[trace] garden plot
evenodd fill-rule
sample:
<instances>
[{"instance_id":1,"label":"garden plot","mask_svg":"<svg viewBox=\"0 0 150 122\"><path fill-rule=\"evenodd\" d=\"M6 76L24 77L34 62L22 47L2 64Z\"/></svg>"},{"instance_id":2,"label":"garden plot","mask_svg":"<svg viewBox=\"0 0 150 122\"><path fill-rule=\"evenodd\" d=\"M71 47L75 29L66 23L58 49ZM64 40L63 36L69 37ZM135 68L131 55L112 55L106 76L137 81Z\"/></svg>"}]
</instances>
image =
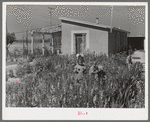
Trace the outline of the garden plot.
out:
<instances>
[{"instance_id":1,"label":"garden plot","mask_svg":"<svg viewBox=\"0 0 150 122\"><path fill-rule=\"evenodd\" d=\"M17 68L17 77L21 77L23 82L16 84L7 84L6 86L7 92L6 97L9 98L9 106L7 103L6 106L13 107L13 106L20 107L67 107L78 108L76 107L83 108L94 108L92 107L101 108L135 108L133 107L140 108L145 108L144 99L145 89L145 80L141 76L142 66L140 62L132 65L129 72L124 56L118 54L107 57L107 56L102 54L98 55L88 54L84 56L86 69L88 70L91 65L90 62L96 61L100 64L103 65L108 79L104 82L103 87L101 90L94 84L95 80L89 77L88 72L85 76L84 82L87 82L87 88L84 84L77 86L74 80L73 68L76 61L76 55L68 56L57 56L57 55L42 57L35 59L33 65L30 63L24 62L22 67ZM10 97L14 95L18 97Z\"/></svg>"}]
</instances>

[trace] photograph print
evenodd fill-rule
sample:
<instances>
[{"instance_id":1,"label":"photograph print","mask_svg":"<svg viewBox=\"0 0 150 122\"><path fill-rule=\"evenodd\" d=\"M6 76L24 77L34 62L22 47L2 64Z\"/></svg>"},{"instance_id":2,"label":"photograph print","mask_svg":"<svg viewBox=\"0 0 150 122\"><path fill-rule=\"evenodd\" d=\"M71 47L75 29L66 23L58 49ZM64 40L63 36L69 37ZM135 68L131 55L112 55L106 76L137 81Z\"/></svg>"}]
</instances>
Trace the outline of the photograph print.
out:
<instances>
[{"instance_id":1,"label":"photograph print","mask_svg":"<svg viewBox=\"0 0 150 122\"><path fill-rule=\"evenodd\" d=\"M126 108L130 109L141 108L145 108L145 93L146 81L145 68L147 50L146 19L146 4L130 5L131 4L119 5L111 4L107 5L101 4L43 4L41 2L34 4L23 3L17 4L13 3L5 3L5 8L6 20L4 17L5 25L5 36L3 41L5 49L4 59L5 65L5 83L3 98L5 99L3 105L6 109L9 108L84 108ZM88 114L86 113L78 112L78 114Z\"/></svg>"}]
</instances>

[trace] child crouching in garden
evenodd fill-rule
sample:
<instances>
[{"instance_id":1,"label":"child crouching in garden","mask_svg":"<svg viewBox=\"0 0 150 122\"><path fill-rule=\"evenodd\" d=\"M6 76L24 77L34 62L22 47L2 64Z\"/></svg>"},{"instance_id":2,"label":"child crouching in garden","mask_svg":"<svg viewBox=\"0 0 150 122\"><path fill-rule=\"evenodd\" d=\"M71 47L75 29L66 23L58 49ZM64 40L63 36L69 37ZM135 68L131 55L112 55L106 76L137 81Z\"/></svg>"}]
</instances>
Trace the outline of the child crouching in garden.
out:
<instances>
[{"instance_id":1,"label":"child crouching in garden","mask_svg":"<svg viewBox=\"0 0 150 122\"><path fill-rule=\"evenodd\" d=\"M85 85L86 89L87 88L87 84L85 79L84 76L86 73L86 68L84 64L84 57L79 54L77 54L77 63L74 68L75 78L75 84L81 86Z\"/></svg>"},{"instance_id":2,"label":"child crouching in garden","mask_svg":"<svg viewBox=\"0 0 150 122\"><path fill-rule=\"evenodd\" d=\"M102 107L103 105L103 91L105 87L105 83L106 79L107 79L106 74L102 65L99 64L99 66L95 61L94 64L90 67L89 72L90 82L91 86L90 84L91 89L90 87L91 90L90 97L93 101L92 100L91 105L96 107L98 104L99 103Z\"/></svg>"},{"instance_id":3,"label":"child crouching in garden","mask_svg":"<svg viewBox=\"0 0 150 122\"><path fill-rule=\"evenodd\" d=\"M89 72L89 76L93 79L95 80L94 85L98 86L99 89L100 86L103 87L106 79L107 79L105 71L103 70L103 66L99 64L98 66L96 62L90 67Z\"/></svg>"}]
</instances>

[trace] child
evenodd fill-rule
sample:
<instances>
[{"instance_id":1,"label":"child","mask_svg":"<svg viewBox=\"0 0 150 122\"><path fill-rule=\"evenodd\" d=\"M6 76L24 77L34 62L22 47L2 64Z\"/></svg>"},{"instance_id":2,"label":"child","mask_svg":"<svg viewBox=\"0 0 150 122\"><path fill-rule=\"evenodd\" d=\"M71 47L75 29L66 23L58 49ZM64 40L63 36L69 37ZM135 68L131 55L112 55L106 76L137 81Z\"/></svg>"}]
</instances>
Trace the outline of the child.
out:
<instances>
[{"instance_id":1,"label":"child","mask_svg":"<svg viewBox=\"0 0 150 122\"><path fill-rule=\"evenodd\" d=\"M107 79L106 74L102 65L98 65L98 72L97 73L99 80L102 80L103 81Z\"/></svg>"},{"instance_id":2,"label":"child","mask_svg":"<svg viewBox=\"0 0 150 122\"><path fill-rule=\"evenodd\" d=\"M84 77L85 72L86 74L86 69L83 63L84 63L84 57L78 54L77 55L77 63L74 68L75 76L76 82L79 83L81 79L82 80Z\"/></svg>"},{"instance_id":3,"label":"child","mask_svg":"<svg viewBox=\"0 0 150 122\"><path fill-rule=\"evenodd\" d=\"M131 51L130 53L129 51L129 56L127 57L126 62L128 66L129 70L129 72L131 67L132 61Z\"/></svg>"},{"instance_id":4,"label":"child","mask_svg":"<svg viewBox=\"0 0 150 122\"><path fill-rule=\"evenodd\" d=\"M104 72L103 67L102 65L97 65L97 63L94 63L93 67L92 65L89 71L89 74L93 79L94 77L97 83L99 89L100 84L101 82L102 87L104 85L104 81L105 81L107 77L106 78L106 73Z\"/></svg>"},{"instance_id":5,"label":"child","mask_svg":"<svg viewBox=\"0 0 150 122\"><path fill-rule=\"evenodd\" d=\"M96 75L98 71L97 63L95 61L94 64L90 67L89 72L89 76L92 76L90 77L95 78Z\"/></svg>"},{"instance_id":6,"label":"child","mask_svg":"<svg viewBox=\"0 0 150 122\"><path fill-rule=\"evenodd\" d=\"M86 73L86 68L83 63L84 63L84 57L78 54L77 57L77 63L74 68L75 76L75 82L77 89L77 97L78 95L83 93L83 88L86 88L87 90L87 83L84 77L84 76Z\"/></svg>"}]
</instances>

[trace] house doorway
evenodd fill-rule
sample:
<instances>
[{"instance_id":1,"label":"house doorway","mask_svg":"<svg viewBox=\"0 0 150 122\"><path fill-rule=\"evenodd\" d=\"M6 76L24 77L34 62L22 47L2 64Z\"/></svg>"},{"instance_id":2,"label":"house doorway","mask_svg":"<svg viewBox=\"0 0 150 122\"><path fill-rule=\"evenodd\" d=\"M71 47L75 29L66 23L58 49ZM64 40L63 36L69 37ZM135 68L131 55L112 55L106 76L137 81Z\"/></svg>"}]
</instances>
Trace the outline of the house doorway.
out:
<instances>
[{"instance_id":1,"label":"house doorway","mask_svg":"<svg viewBox=\"0 0 150 122\"><path fill-rule=\"evenodd\" d=\"M76 51L76 54L84 54L86 50L86 34L81 33L79 34L75 34L75 43L76 49L75 47Z\"/></svg>"}]
</instances>

